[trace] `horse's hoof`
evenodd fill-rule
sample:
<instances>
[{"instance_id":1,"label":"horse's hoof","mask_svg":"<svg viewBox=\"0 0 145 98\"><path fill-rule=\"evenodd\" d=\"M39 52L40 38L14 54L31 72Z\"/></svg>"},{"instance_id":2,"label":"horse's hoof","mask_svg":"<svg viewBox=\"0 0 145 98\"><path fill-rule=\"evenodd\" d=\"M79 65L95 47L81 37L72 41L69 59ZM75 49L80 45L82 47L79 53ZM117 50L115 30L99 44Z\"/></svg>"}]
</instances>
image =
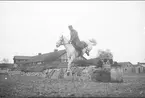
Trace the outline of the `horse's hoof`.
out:
<instances>
[{"instance_id":1,"label":"horse's hoof","mask_svg":"<svg viewBox=\"0 0 145 98\"><path fill-rule=\"evenodd\" d=\"M69 74L71 73L67 72L67 76L69 76Z\"/></svg>"},{"instance_id":2,"label":"horse's hoof","mask_svg":"<svg viewBox=\"0 0 145 98\"><path fill-rule=\"evenodd\" d=\"M86 53L89 57L89 53L87 52Z\"/></svg>"}]
</instances>

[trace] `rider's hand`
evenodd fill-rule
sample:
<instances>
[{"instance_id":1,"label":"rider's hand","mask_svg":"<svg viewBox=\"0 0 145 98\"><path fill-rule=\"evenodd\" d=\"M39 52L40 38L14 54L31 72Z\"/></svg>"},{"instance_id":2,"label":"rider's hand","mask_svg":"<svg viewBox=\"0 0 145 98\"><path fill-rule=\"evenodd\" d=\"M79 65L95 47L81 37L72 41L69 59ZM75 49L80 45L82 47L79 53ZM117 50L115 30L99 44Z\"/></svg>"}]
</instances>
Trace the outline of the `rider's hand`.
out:
<instances>
[{"instance_id":1,"label":"rider's hand","mask_svg":"<svg viewBox=\"0 0 145 98\"><path fill-rule=\"evenodd\" d=\"M70 44L71 44L71 41L67 42Z\"/></svg>"}]
</instances>

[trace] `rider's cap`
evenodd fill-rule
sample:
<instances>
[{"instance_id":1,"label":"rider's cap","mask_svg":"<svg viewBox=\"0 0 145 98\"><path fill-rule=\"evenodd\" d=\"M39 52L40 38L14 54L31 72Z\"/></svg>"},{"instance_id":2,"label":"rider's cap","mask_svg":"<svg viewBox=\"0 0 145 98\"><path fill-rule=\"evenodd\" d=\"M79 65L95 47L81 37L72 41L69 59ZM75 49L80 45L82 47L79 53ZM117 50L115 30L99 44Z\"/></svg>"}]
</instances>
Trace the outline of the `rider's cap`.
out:
<instances>
[{"instance_id":1,"label":"rider's cap","mask_svg":"<svg viewBox=\"0 0 145 98\"><path fill-rule=\"evenodd\" d=\"M67 26L70 28L72 28L72 25Z\"/></svg>"}]
</instances>

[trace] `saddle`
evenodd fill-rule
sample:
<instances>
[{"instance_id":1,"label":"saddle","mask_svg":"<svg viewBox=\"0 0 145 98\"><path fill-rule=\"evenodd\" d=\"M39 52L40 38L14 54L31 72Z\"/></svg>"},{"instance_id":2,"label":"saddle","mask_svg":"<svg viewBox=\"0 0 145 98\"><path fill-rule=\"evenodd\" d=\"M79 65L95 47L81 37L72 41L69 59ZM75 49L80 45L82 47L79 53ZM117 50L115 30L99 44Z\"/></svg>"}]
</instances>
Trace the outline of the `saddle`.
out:
<instances>
[{"instance_id":1,"label":"saddle","mask_svg":"<svg viewBox=\"0 0 145 98\"><path fill-rule=\"evenodd\" d=\"M77 43L72 42L72 44L74 47L79 53L78 57L79 56L82 55L82 50L88 46L86 43L87 42L81 41L79 42L75 42Z\"/></svg>"}]
</instances>

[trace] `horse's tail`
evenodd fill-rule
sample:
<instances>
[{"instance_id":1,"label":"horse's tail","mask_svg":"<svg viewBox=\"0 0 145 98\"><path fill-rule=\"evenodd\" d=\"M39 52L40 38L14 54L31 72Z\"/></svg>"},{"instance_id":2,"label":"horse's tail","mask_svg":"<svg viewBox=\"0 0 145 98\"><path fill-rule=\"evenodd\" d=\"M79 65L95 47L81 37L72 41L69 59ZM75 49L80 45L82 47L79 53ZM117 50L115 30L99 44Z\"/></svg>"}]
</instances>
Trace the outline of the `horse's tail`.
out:
<instances>
[{"instance_id":1,"label":"horse's tail","mask_svg":"<svg viewBox=\"0 0 145 98\"><path fill-rule=\"evenodd\" d=\"M98 44L96 43L91 44L94 46L95 46Z\"/></svg>"},{"instance_id":2,"label":"horse's tail","mask_svg":"<svg viewBox=\"0 0 145 98\"><path fill-rule=\"evenodd\" d=\"M95 39L93 39L93 38L89 40L93 46L96 46L97 43Z\"/></svg>"}]
</instances>

